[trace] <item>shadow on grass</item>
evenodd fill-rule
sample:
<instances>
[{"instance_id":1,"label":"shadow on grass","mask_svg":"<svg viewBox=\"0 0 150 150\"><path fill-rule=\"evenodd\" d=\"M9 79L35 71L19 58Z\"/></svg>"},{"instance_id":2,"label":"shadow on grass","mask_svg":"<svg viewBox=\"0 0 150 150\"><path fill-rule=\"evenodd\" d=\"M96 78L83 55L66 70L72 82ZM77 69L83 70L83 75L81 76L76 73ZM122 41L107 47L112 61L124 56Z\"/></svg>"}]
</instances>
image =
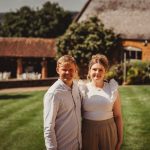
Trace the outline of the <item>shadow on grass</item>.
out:
<instances>
[{"instance_id":1,"label":"shadow on grass","mask_svg":"<svg viewBox=\"0 0 150 150\"><path fill-rule=\"evenodd\" d=\"M31 96L30 94L19 94L21 95L17 94L9 95L11 94L7 95L9 94L3 94L1 95L0 96L0 100L25 100L25 98L27 98Z\"/></svg>"}]
</instances>

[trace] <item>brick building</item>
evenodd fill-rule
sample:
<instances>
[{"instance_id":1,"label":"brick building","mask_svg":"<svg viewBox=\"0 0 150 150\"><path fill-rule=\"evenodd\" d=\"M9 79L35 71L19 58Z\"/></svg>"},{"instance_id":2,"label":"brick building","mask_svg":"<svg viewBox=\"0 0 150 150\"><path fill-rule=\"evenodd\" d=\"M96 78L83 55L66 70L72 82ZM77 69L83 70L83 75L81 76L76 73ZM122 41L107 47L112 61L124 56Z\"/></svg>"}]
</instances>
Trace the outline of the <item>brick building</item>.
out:
<instances>
[{"instance_id":1,"label":"brick building","mask_svg":"<svg viewBox=\"0 0 150 150\"><path fill-rule=\"evenodd\" d=\"M123 50L126 57L130 60L138 59L144 61L150 61L150 25L150 1L148 0L88 0L87 2L81 11L76 18L75 21L79 22L83 21L92 16L97 16L104 24L106 28L113 28L113 29L116 34L120 34L122 39L123 39L123 44L124 48Z\"/></svg>"}]
</instances>

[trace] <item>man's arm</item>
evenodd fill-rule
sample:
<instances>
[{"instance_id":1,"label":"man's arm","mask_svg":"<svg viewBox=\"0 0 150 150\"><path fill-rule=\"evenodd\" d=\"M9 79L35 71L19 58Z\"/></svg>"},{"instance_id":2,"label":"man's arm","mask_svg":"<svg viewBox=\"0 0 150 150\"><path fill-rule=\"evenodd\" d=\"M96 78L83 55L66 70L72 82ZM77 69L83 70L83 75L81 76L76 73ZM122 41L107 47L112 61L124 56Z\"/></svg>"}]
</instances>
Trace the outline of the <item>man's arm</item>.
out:
<instances>
[{"instance_id":1,"label":"man's arm","mask_svg":"<svg viewBox=\"0 0 150 150\"><path fill-rule=\"evenodd\" d=\"M46 95L45 93L44 100L44 133L45 143L47 150L57 150L57 141L55 131L55 121L57 114L59 106L59 103L56 95L52 93L47 93Z\"/></svg>"}]
</instances>

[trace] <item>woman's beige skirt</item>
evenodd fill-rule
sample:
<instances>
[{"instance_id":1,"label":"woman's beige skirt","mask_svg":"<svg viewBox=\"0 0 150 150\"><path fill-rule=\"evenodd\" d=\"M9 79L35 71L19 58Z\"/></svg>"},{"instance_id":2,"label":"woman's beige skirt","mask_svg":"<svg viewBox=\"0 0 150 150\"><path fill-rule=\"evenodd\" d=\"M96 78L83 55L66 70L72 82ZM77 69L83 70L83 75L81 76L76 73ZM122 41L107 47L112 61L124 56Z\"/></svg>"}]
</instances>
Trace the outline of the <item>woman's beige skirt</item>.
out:
<instances>
[{"instance_id":1,"label":"woman's beige skirt","mask_svg":"<svg viewBox=\"0 0 150 150\"><path fill-rule=\"evenodd\" d=\"M115 149L117 142L117 132L116 125L114 121L114 118L113 118L111 119L110 119L102 121L95 121L84 119L83 118L82 135L82 140L83 146L82 150L115 150Z\"/></svg>"}]
</instances>

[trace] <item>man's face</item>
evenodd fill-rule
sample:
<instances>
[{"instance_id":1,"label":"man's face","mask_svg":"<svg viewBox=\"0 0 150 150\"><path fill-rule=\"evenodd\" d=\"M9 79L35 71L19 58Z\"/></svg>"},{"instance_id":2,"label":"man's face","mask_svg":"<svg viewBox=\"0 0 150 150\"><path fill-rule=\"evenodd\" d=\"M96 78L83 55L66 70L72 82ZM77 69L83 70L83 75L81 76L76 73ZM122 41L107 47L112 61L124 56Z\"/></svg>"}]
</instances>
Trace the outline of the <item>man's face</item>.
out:
<instances>
[{"instance_id":1,"label":"man's face","mask_svg":"<svg viewBox=\"0 0 150 150\"><path fill-rule=\"evenodd\" d=\"M65 83L70 86L71 85L74 78L76 74L76 68L75 64L71 63L62 63L64 64L60 64L57 68L57 73L58 73L61 80Z\"/></svg>"}]
</instances>

